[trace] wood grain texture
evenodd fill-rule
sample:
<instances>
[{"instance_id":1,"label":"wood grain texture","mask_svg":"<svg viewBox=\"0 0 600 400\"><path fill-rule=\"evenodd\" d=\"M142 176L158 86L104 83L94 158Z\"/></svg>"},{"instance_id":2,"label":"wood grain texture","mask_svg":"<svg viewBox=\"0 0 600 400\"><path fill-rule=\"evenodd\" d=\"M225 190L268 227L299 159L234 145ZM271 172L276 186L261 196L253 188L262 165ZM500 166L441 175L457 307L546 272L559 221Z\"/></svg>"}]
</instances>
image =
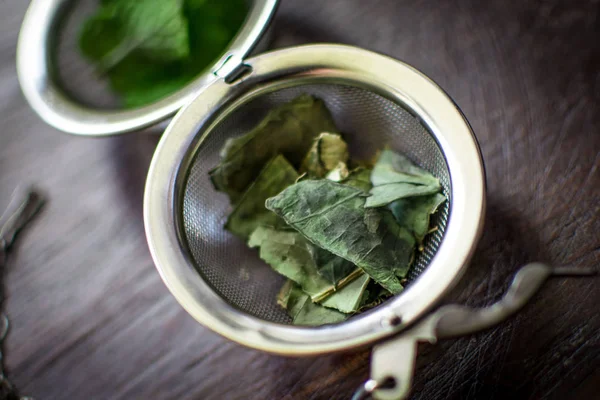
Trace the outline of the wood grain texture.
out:
<instances>
[{"instance_id":1,"label":"wood grain texture","mask_svg":"<svg viewBox=\"0 0 600 400\"><path fill-rule=\"evenodd\" d=\"M149 133L98 140L71 137L46 126L25 103L17 83L14 62L17 34L27 3L21 0L0 0L0 204L7 204L13 187L20 183L34 183L49 197L49 204L34 225L24 233L10 259L6 281L7 307L12 323L7 359L10 375L23 393L42 399L347 399L358 384L368 377L368 351L300 359L272 356L235 345L194 322L169 294L154 268L144 238L141 203L145 176L158 137ZM391 55L416 66L445 88L461 107L477 134L486 164L489 208L484 235L467 275L447 300L478 306L492 303L501 296L511 275L526 261L538 260L571 265L600 265L600 3L596 0L453 1L433 0L283 0L275 23L276 46L325 41L349 43ZM413 399L596 399L600 394L600 278L551 280L517 317L488 332L421 348Z\"/></svg>"}]
</instances>

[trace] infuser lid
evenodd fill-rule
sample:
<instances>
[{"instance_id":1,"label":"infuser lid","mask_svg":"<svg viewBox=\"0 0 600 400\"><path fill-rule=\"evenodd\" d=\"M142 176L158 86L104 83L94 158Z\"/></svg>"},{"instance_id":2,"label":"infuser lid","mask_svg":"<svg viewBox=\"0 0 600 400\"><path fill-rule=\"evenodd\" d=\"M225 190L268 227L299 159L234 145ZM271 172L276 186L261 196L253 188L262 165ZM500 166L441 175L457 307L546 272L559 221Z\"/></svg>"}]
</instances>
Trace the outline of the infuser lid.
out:
<instances>
[{"instance_id":1,"label":"infuser lid","mask_svg":"<svg viewBox=\"0 0 600 400\"><path fill-rule=\"evenodd\" d=\"M138 130L160 122L175 114L179 109L190 102L200 89L234 71L236 66L254 50L267 30L275 13L279 0L253 0L245 21L238 33L219 59L203 73L177 92L149 105L129 110L103 110L86 106L67 96L57 83L53 75L52 49L58 28L58 23L70 6L70 0L33 0L28 9L21 28L17 48L17 71L20 84L25 97L36 113L47 123L60 130L73 134L85 136L105 136L125 133Z\"/></svg>"}]
</instances>

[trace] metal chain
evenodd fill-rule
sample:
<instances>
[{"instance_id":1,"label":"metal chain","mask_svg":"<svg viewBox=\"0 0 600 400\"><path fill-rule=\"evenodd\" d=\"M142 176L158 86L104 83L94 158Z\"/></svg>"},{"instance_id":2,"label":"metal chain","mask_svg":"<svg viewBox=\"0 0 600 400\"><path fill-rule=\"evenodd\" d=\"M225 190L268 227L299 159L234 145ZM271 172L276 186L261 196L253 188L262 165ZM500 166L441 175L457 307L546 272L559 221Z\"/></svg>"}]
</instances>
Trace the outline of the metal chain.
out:
<instances>
[{"instance_id":1,"label":"metal chain","mask_svg":"<svg viewBox=\"0 0 600 400\"><path fill-rule=\"evenodd\" d=\"M0 279L3 279L5 271L7 256L10 249L14 242L17 235L37 213L43 204L43 199L30 188L23 193L16 191L10 204L5 213L0 218ZM6 375L4 367L4 354L3 356L4 343L9 331L9 319L3 312L0 316L1 321L0 334L0 400L34 400L30 397L24 396L19 396L18 391ZM0 303L5 300L0 298Z\"/></svg>"}]
</instances>

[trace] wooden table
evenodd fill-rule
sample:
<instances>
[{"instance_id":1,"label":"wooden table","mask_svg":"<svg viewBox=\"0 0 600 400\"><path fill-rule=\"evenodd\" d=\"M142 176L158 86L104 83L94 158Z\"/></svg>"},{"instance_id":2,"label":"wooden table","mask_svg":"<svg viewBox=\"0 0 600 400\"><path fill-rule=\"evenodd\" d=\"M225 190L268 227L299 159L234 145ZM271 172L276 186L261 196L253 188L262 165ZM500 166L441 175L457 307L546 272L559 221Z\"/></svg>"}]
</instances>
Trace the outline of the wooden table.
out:
<instances>
[{"instance_id":1,"label":"wooden table","mask_svg":"<svg viewBox=\"0 0 600 400\"><path fill-rule=\"evenodd\" d=\"M6 345L9 374L22 392L40 399L346 399L368 375L368 351L300 359L277 357L241 347L197 324L171 297L155 270L146 245L142 220L142 196L146 173L158 136L140 134L96 140L67 136L45 125L25 103L16 78L14 58L18 31L27 2L20 0L0 1L0 205L6 204L14 187L21 183L35 183L50 199L40 218L25 232L12 255L5 281L8 313L13 326ZM492 1L466 0L284 0L275 23L276 46L318 41L345 42L388 54L412 64L436 80L461 106L479 139L487 169L489 211L483 238L469 272L449 299L478 307L499 299L512 275L525 261L542 260L558 265L599 266L600 262L600 6L598 0ZM597 399L600 395L600 278L552 279L519 315L493 330L421 348L413 399Z\"/></svg>"}]
</instances>

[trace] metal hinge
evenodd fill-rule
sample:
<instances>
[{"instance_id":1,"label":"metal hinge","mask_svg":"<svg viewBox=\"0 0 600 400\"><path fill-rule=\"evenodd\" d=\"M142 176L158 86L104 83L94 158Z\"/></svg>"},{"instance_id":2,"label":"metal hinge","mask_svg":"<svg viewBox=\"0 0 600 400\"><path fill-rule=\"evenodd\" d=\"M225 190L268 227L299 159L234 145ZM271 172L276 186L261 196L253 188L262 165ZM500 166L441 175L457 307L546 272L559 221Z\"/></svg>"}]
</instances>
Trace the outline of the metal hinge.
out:
<instances>
[{"instance_id":1,"label":"metal hinge","mask_svg":"<svg viewBox=\"0 0 600 400\"><path fill-rule=\"evenodd\" d=\"M249 65L245 64L240 56L233 54L231 54L223 61L219 67L217 67L213 73L217 76L223 79L228 84L232 83L238 80L242 77L250 73L252 69Z\"/></svg>"}]
</instances>

